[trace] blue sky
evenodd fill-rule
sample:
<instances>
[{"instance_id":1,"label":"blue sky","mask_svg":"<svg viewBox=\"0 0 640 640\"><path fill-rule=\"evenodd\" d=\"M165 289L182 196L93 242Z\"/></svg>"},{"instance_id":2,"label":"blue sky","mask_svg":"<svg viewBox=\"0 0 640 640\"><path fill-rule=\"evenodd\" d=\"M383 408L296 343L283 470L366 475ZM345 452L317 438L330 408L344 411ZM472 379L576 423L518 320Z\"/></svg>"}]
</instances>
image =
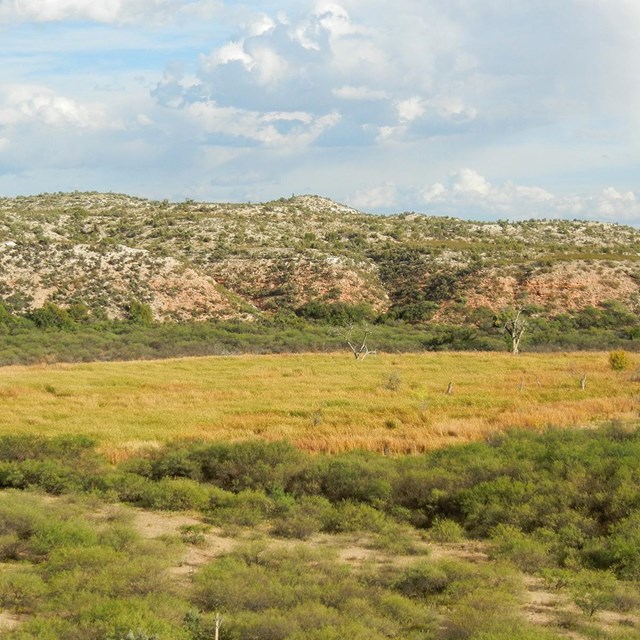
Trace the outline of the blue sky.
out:
<instances>
[{"instance_id":1,"label":"blue sky","mask_svg":"<svg viewBox=\"0 0 640 640\"><path fill-rule=\"evenodd\" d=\"M0 195L76 190L112 191L170 200L261 201L302 193L320 194L369 212L417 211L479 219L549 217L582 218L640 224L640 2L633 0L345 0L253 1L197 0L0 0Z\"/></svg>"}]
</instances>

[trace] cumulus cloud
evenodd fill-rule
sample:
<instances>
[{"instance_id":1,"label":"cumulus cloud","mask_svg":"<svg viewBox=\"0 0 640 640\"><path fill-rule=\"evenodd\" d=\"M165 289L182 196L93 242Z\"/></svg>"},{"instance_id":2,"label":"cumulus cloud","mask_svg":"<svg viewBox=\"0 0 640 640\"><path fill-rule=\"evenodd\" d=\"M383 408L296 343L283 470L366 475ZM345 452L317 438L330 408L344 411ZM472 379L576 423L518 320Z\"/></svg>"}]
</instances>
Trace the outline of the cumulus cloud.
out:
<instances>
[{"instance_id":1,"label":"cumulus cloud","mask_svg":"<svg viewBox=\"0 0 640 640\"><path fill-rule=\"evenodd\" d=\"M397 112L400 123L410 123L424 115L425 111L425 105L423 100L418 95L404 100L397 101L394 105Z\"/></svg>"},{"instance_id":2,"label":"cumulus cloud","mask_svg":"<svg viewBox=\"0 0 640 640\"><path fill-rule=\"evenodd\" d=\"M249 141L269 146L286 148L303 147L312 143L326 130L336 125L339 121L339 114L332 113L319 117L303 112L279 112L263 113L218 106L212 102L196 102L188 107L187 112L207 133L216 135L222 138L235 138L245 144Z\"/></svg>"},{"instance_id":3,"label":"cumulus cloud","mask_svg":"<svg viewBox=\"0 0 640 640\"><path fill-rule=\"evenodd\" d=\"M45 87L23 85L9 88L4 99L0 104L0 125L7 126L30 124L37 124L51 127L70 126L83 129L116 128L120 126L117 122L109 122L105 113L100 106L82 104L71 98L56 94L51 90Z\"/></svg>"},{"instance_id":4,"label":"cumulus cloud","mask_svg":"<svg viewBox=\"0 0 640 640\"><path fill-rule=\"evenodd\" d=\"M485 178L476 171L467 167L454 173L452 177L452 188L453 192L473 196L477 195L482 197L486 196L491 192L492 188Z\"/></svg>"},{"instance_id":5,"label":"cumulus cloud","mask_svg":"<svg viewBox=\"0 0 640 640\"><path fill-rule=\"evenodd\" d=\"M450 23L443 13L433 9L428 10L429 23L424 20L406 21L404 12L383 12L385 19L359 5L342 1L319 0L305 11L304 4L293 13L257 14L235 36L201 56L199 96L187 91L186 103L206 99L222 106L265 111L284 111L294 107L318 115L337 109L343 116L342 126L347 127L356 144L374 144L377 139L400 137L427 117L433 129L439 120L449 126L473 120L477 112L464 97L448 90L449 79L438 92L433 91L434 66L438 63L451 81L463 78L473 66L456 38L436 36L442 25Z\"/></svg>"},{"instance_id":6,"label":"cumulus cloud","mask_svg":"<svg viewBox=\"0 0 640 640\"><path fill-rule=\"evenodd\" d=\"M553 217L570 218L576 217L601 220L637 221L640 217L640 198L632 191L619 191L611 186L606 188L596 195L583 195L579 194L561 195L554 194L541 187L519 185L509 182L498 185L493 184L474 169L465 168L450 174L447 185L439 183L428 185L421 190L421 200L432 211L466 213L472 217L476 215L489 216L496 215L516 219L535 217L549 218Z\"/></svg>"}]
</instances>

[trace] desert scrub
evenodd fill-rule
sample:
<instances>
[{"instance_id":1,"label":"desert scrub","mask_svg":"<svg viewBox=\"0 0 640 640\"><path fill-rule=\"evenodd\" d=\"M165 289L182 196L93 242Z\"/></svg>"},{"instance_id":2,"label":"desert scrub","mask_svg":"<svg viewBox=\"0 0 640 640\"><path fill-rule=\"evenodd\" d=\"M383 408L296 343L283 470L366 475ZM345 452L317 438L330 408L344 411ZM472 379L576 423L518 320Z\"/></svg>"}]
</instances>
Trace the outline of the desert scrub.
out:
<instances>
[{"instance_id":1,"label":"desert scrub","mask_svg":"<svg viewBox=\"0 0 640 640\"><path fill-rule=\"evenodd\" d=\"M176 559L176 549L171 543L141 540L138 534L110 511L102 512L97 503L69 502L59 499L46 501L38 495L9 491L0 495L0 536L4 565L0 577L0 605L8 612L29 615L16 630L3 632L3 638L25 640L47 638L53 640L72 638L125 638L127 633L152 635L160 640L189 639L182 626L182 619L189 605L172 593L166 570Z\"/></svg>"}]
</instances>

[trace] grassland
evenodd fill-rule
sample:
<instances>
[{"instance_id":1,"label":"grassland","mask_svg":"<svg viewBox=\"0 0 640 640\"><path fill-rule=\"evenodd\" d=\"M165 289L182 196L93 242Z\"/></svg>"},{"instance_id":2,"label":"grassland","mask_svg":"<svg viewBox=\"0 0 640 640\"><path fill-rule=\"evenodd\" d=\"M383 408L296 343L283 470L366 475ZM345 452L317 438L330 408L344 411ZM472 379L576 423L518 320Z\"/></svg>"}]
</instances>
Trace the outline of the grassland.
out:
<instances>
[{"instance_id":1,"label":"grassland","mask_svg":"<svg viewBox=\"0 0 640 640\"><path fill-rule=\"evenodd\" d=\"M0 434L25 435L87 434L93 436L115 460L145 446L181 439L199 439L232 442L252 439L287 440L304 450L335 452L359 448L382 452L419 452L458 442L473 441L512 427L540 430L548 427L585 426L612 419L634 419L638 417L640 384L633 373L611 371L605 353L525 354L518 357L492 353L445 353L418 355L378 355L359 363L342 353L325 355L276 355L175 359L163 361L49 365L0 368ZM586 373L587 387L582 391L580 381Z\"/></svg>"}]
</instances>

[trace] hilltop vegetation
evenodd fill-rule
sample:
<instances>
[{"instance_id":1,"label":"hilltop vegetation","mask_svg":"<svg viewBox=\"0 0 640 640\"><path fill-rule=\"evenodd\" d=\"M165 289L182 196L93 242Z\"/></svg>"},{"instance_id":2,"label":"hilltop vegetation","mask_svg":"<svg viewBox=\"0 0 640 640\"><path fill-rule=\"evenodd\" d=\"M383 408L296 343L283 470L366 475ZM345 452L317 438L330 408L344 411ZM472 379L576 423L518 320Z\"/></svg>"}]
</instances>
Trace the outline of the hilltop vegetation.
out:
<instances>
[{"instance_id":1,"label":"hilltop vegetation","mask_svg":"<svg viewBox=\"0 0 640 640\"><path fill-rule=\"evenodd\" d=\"M528 349L569 348L634 348L640 325L637 311L640 276L640 233L634 228L590 222L544 221L481 223L407 213L384 217L364 214L316 196L302 196L261 204L224 204L156 202L115 194L76 193L0 199L0 363L60 360L84 360L258 351L327 350L341 346L329 327L366 320L377 325L378 349L396 351L505 348L497 317L505 308L524 308L530 322L524 345Z\"/></svg>"},{"instance_id":2,"label":"hilltop vegetation","mask_svg":"<svg viewBox=\"0 0 640 640\"><path fill-rule=\"evenodd\" d=\"M633 228L589 222L545 221L478 223L406 213L387 217L363 214L318 197L304 196L253 205L155 202L114 194L75 193L0 200L0 231L3 299L10 310L21 311L42 306L47 301L67 306L75 302L112 317L123 317L132 299L151 306L155 319L243 318L285 308L295 310L309 302L368 304L374 309L398 315L466 314L485 305L493 310L518 301L537 306L546 314L574 311L609 300L637 302L640 247L640 233Z\"/></svg>"}]
</instances>

